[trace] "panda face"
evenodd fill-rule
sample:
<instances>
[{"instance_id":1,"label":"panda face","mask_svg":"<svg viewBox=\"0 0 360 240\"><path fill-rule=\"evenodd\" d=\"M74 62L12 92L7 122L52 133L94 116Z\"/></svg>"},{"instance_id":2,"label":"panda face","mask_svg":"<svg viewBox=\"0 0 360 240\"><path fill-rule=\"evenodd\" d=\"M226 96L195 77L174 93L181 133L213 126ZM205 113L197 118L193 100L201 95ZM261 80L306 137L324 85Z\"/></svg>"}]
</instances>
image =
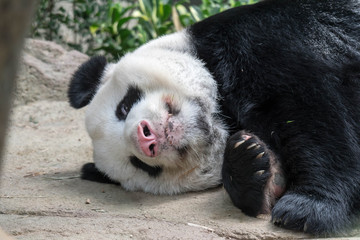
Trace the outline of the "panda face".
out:
<instances>
[{"instance_id":1,"label":"panda face","mask_svg":"<svg viewBox=\"0 0 360 240\"><path fill-rule=\"evenodd\" d=\"M132 154L150 165L156 165L171 168L175 168L184 164L183 160L186 159L186 155L194 151L204 151L209 144L207 133L210 126L209 120L201 111L199 104L191 99L183 98L179 95L170 91L161 91L147 92L144 96L130 111L124 125L124 135L128 144L132 146Z\"/></svg>"},{"instance_id":2,"label":"panda face","mask_svg":"<svg viewBox=\"0 0 360 240\"><path fill-rule=\"evenodd\" d=\"M105 65L98 86L95 90L86 112L86 126L93 143L95 166L113 180L120 182L123 187L130 190L142 190L154 193L165 193L170 194L192 190L196 190L218 185L221 179L220 172L225 141L227 134L224 124L217 117L217 106L216 99L217 95L216 84L201 62L185 52L180 52L172 50L154 49L150 46L145 46L136 51L123 57L118 63Z\"/></svg>"}]
</instances>

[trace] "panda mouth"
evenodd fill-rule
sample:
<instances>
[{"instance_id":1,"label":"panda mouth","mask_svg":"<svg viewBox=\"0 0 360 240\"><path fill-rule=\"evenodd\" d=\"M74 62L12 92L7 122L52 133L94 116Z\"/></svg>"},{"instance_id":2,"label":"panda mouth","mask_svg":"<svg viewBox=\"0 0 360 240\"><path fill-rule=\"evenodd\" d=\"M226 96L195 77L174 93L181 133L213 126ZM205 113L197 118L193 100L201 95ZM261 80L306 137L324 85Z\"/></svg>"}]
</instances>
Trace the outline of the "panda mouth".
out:
<instances>
[{"instance_id":1,"label":"panda mouth","mask_svg":"<svg viewBox=\"0 0 360 240\"><path fill-rule=\"evenodd\" d=\"M131 156L129 159L131 164L136 168L140 169L147 173L148 173L148 175L152 177L156 177L160 175L163 169L159 166L151 166L142 161L138 158L134 156Z\"/></svg>"}]
</instances>

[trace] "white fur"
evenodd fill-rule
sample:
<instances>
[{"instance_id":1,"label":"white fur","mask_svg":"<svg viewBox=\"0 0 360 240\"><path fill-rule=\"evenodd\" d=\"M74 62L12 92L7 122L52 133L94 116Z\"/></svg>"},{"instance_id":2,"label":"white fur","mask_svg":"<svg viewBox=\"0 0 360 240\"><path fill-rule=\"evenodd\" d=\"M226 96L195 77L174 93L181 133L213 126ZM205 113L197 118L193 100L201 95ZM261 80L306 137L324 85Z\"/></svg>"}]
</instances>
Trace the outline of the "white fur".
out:
<instances>
[{"instance_id":1,"label":"white fur","mask_svg":"<svg viewBox=\"0 0 360 240\"><path fill-rule=\"evenodd\" d=\"M221 170L223 153L227 136L224 124L214 115L218 112L216 83L201 61L194 57L186 31L157 39L124 56L119 62L107 65L102 78L102 83L89 106L86 115L86 124L89 134L93 141L95 163L98 169L106 174L112 179L120 182L124 188L132 191L139 190L156 194L173 194L188 191L200 190L216 186L221 183ZM138 124L143 120L151 122L153 128L160 133L168 131L168 136L160 136L163 146L159 156L153 157L145 156L139 149L136 132ZM117 106L126 93L127 88L132 85L136 85L145 93L144 97L136 104L132 108L125 121L120 121L115 114ZM133 166L129 160L129 156L135 156L148 165L162 167L163 171L158 177L152 177L146 172ZM178 115L170 116L165 106L166 99L171 99L171 103L181 110ZM204 135L204 132L197 128L199 115L209 126L209 136ZM189 145L188 152L185 158L181 159L175 147ZM169 121L174 127L171 132L166 126ZM211 141L210 145L205 142L208 137Z\"/></svg>"}]
</instances>

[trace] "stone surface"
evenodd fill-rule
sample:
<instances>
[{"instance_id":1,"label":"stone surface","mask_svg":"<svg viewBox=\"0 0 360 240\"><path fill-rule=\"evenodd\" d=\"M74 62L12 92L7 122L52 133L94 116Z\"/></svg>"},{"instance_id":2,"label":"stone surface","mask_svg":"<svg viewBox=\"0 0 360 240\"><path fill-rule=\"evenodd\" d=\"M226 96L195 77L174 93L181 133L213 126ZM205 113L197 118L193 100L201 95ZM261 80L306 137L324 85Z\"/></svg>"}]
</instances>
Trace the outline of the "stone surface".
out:
<instances>
[{"instance_id":1,"label":"stone surface","mask_svg":"<svg viewBox=\"0 0 360 240\"><path fill-rule=\"evenodd\" d=\"M88 59L89 57L77 51L68 51L56 44L51 42L41 40L27 39L20 66L20 70L17 76L17 88L15 94L16 95L14 103L16 105L20 105L41 100L57 100L66 101L66 91L68 83L70 77L80 64Z\"/></svg>"}]
</instances>

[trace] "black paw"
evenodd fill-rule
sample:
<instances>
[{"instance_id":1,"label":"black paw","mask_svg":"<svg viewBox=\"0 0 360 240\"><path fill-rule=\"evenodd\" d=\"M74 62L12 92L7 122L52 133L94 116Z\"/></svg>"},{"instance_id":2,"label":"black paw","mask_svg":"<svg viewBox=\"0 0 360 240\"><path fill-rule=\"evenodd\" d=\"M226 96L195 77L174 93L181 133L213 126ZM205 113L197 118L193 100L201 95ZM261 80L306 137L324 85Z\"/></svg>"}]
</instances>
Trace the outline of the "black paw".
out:
<instances>
[{"instance_id":1,"label":"black paw","mask_svg":"<svg viewBox=\"0 0 360 240\"><path fill-rule=\"evenodd\" d=\"M268 183L272 175L271 168L271 153L263 142L254 135L244 131L240 131L231 136L228 140L224 158L223 171L222 169L224 187L228 192L233 203L246 214L252 216L256 216L261 213L270 211L269 206L267 193Z\"/></svg>"},{"instance_id":2,"label":"black paw","mask_svg":"<svg viewBox=\"0 0 360 240\"><path fill-rule=\"evenodd\" d=\"M112 180L106 175L98 170L95 165L94 163L88 163L84 164L81 170L81 178L85 180L93 181L103 183L108 183L113 184L120 185L120 183Z\"/></svg>"},{"instance_id":3,"label":"black paw","mask_svg":"<svg viewBox=\"0 0 360 240\"><path fill-rule=\"evenodd\" d=\"M275 225L292 230L302 231L317 235L328 236L337 233L350 223L349 205L347 208L345 203L335 201L331 199L323 199L313 194L300 194L289 190L275 205L272 212L272 221Z\"/></svg>"}]
</instances>

